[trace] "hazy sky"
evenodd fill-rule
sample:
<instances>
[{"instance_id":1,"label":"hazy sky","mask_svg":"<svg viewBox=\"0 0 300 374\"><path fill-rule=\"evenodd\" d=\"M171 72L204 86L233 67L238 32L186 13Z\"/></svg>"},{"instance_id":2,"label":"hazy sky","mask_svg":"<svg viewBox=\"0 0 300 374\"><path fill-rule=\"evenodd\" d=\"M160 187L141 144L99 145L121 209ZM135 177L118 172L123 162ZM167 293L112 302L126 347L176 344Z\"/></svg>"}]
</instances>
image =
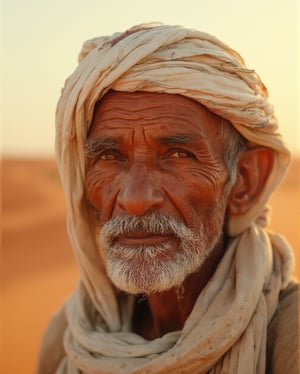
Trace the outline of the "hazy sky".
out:
<instances>
[{"instance_id":1,"label":"hazy sky","mask_svg":"<svg viewBox=\"0 0 300 374\"><path fill-rule=\"evenodd\" d=\"M83 42L89 38L124 30L135 24L146 22L158 21L170 24L178 24L198 29L215 35L242 54L248 66L255 69L269 89L270 98L280 123L281 130L292 150L300 153L300 71L300 6L298 0L148 0L112 0L2 0L2 28L3 32L2 45L3 66L2 117L3 124L2 137L2 148L5 155L54 155L54 120L56 103L65 79L72 73L77 63L77 56Z\"/></svg>"}]
</instances>

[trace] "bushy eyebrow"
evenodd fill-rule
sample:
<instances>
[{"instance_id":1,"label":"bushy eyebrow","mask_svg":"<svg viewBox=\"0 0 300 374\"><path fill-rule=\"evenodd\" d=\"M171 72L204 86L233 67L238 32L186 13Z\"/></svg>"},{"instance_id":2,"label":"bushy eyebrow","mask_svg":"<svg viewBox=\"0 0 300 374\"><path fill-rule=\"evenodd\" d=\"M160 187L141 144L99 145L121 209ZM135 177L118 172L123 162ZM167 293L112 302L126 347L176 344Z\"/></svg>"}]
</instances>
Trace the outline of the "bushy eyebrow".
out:
<instances>
[{"instance_id":1,"label":"bushy eyebrow","mask_svg":"<svg viewBox=\"0 0 300 374\"><path fill-rule=\"evenodd\" d=\"M192 136L183 134L181 135L177 135L161 137L159 139L159 143L164 145L175 144L189 144L194 143L198 140L202 140L203 142L204 137L198 134L197 136Z\"/></svg>"},{"instance_id":2,"label":"bushy eyebrow","mask_svg":"<svg viewBox=\"0 0 300 374\"><path fill-rule=\"evenodd\" d=\"M107 137L103 138L98 137L96 138L92 138L87 140L86 144L85 151L87 157L92 158L98 156L103 150L108 149L119 149L119 143L115 139Z\"/></svg>"},{"instance_id":3,"label":"bushy eyebrow","mask_svg":"<svg viewBox=\"0 0 300 374\"><path fill-rule=\"evenodd\" d=\"M114 149L116 150L120 148L120 145L118 140L114 138L108 137L96 137L87 140L85 150L86 156L89 158L93 158L98 156L103 150L108 149ZM177 135L173 135L160 137L158 139L159 144L166 145L175 144L173 145L180 144L182 145L187 144L192 144L198 141L202 141L205 139L202 135L198 134L194 136L182 134Z\"/></svg>"}]
</instances>

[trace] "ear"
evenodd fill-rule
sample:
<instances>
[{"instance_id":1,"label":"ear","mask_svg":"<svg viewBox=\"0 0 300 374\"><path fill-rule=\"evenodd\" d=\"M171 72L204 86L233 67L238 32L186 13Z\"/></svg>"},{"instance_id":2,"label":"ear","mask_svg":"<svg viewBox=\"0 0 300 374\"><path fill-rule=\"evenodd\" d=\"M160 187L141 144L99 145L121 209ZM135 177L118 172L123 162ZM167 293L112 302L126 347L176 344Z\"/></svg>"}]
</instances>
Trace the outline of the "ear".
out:
<instances>
[{"instance_id":1,"label":"ear","mask_svg":"<svg viewBox=\"0 0 300 374\"><path fill-rule=\"evenodd\" d=\"M270 174L271 173L274 161L274 154L271 149L264 147L255 147L257 148L252 148L246 151L241 157L238 164L237 177L236 181L229 194L227 207L230 215L234 215L236 216L245 214L252 206L260 195Z\"/></svg>"}]
</instances>

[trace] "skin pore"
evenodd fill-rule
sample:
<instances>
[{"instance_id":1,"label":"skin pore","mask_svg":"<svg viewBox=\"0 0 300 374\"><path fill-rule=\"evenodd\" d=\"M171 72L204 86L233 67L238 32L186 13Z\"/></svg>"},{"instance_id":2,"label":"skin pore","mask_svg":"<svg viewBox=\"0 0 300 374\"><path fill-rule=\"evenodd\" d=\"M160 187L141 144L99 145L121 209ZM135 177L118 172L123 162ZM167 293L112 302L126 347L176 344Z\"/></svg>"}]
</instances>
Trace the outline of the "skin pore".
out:
<instances>
[{"instance_id":1,"label":"skin pore","mask_svg":"<svg viewBox=\"0 0 300 374\"><path fill-rule=\"evenodd\" d=\"M237 187L235 194L225 195L224 190L230 176L223 160L223 146L219 128L221 119L193 100L177 95L140 92L129 93L112 91L106 95L96 107L87 142L87 156L86 191L88 200L96 211L99 221L99 229L103 227L104 237L100 237L100 244L103 250L108 274L117 287L126 292L146 295L143 302L137 303L133 321L133 330L148 339L159 337L168 332L181 329L190 313L199 294L213 274L224 253L226 237L222 234L226 210L231 208L229 201L234 200L237 207L239 203L234 197L242 195ZM186 227L195 238L185 251L182 238L176 235L176 231L154 228L148 223L150 215L161 216L166 220L171 219ZM249 178L238 178L241 188L246 189ZM146 224L131 224L143 218Z\"/></svg>"}]
</instances>

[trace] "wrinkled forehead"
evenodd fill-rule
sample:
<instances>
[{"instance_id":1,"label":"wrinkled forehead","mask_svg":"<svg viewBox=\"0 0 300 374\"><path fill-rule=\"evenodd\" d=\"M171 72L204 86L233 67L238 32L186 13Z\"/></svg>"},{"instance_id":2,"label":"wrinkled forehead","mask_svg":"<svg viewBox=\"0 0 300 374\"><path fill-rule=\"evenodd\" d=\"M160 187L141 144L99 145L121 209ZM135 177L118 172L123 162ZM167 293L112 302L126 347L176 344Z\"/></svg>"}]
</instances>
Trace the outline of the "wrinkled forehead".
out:
<instances>
[{"instance_id":1,"label":"wrinkled forehead","mask_svg":"<svg viewBox=\"0 0 300 374\"><path fill-rule=\"evenodd\" d=\"M140 91L128 92L111 90L103 96L97 103L94 110L94 114L100 106L102 111L108 110L112 108L121 108L137 110L150 110L154 108L165 107L186 111L187 110L197 111L212 117L219 117L198 102L192 99L182 95L176 94Z\"/></svg>"},{"instance_id":2,"label":"wrinkled forehead","mask_svg":"<svg viewBox=\"0 0 300 374\"><path fill-rule=\"evenodd\" d=\"M133 92L124 92L111 90L96 104L90 130L90 134L94 132L96 127L105 126L113 121L117 122L118 120L130 122L153 123L161 124L161 126L167 125L171 128L186 125L191 129L196 132L210 131L212 133L220 131L220 125L225 120L213 113L201 104L191 99L181 95L175 94L143 92L139 91Z\"/></svg>"}]
</instances>

